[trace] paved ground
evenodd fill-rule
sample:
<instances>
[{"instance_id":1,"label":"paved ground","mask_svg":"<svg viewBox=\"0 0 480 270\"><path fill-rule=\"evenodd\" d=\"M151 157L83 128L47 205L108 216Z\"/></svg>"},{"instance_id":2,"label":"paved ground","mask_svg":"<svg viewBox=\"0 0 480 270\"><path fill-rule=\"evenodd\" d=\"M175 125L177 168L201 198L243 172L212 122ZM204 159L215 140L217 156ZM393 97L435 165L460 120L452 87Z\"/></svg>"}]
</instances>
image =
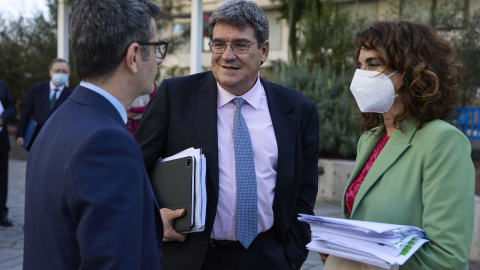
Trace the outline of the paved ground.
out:
<instances>
[{"instance_id":1,"label":"paved ground","mask_svg":"<svg viewBox=\"0 0 480 270\"><path fill-rule=\"evenodd\" d=\"M15 225L12 227L0 227L0 270L21 270L23 257L23 235L24 213L25 176L26 161L10 160L9 167L9 195L7 205L10 210L9 217ZM334 217L340 217L340 207L334 204L318 202L315 207L315 215ZM308 270L321 270L323 265L317 252L310 252L307 260L301 269ZM471 265L469 270L480 270L480 266L475 266Z\"/></svg>"}]
</instances>

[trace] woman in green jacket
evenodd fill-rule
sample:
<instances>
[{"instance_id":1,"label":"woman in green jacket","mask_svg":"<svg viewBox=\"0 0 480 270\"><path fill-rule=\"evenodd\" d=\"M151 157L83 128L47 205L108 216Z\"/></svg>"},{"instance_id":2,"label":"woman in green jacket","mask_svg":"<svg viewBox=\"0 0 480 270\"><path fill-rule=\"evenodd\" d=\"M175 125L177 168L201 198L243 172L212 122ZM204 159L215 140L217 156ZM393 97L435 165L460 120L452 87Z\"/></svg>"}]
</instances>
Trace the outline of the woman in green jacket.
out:
<instances>
[{"instance_id":1,"label":"woman in green jacket","mask_svg":"<svg viewBox=\"0 0 480 270\"><path fill-rule=\"evenodd\" d=\"M464 67L454 60L451 46L428 25L404 21L394 22L380 21L357 33L355 39L357 48L354 59L358 67L352 80L351 89L364 118L359 125L365 130L358 143L356 162L343 196L343 216L350 219L417 226L423 229L430 241L422 246L400 269L467 270L473 230L475 173L471 157L471 146L469 140L457 129L445 121L455 109L455 95L459 88L460 73ZM374 268L333 256L329 256L323 269L370 269Z\"/></svg>"}]
</instances>

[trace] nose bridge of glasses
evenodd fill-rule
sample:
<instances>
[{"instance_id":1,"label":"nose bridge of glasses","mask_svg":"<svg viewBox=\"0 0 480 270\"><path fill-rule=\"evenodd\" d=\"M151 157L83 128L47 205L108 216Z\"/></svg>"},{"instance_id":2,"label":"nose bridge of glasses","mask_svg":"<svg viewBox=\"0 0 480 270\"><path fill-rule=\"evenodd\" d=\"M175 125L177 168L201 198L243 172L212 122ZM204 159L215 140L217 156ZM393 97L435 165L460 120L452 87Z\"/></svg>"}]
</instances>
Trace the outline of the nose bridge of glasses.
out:
<instances>
[{"instance_id":1,"label":"nose bridge of glasses","mask_svg":"<svg viewBox=\"0 0 480 270\"><path fill-rule=\"evenodd\" d=\"M239 53L235 50L235 46L236 42L227 42L225 43L224 52L226 51L229 46L230 48L234 53Z\"/></svg>"}]
</instances>

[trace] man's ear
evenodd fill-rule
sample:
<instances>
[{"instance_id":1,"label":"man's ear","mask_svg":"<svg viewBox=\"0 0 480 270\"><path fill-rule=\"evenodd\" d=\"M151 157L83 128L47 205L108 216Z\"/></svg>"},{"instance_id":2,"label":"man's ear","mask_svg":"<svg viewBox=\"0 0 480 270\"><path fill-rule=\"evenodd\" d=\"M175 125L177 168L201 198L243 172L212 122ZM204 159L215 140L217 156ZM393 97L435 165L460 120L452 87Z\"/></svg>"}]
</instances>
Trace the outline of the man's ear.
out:
<instances>
[{"instance_id":1,"label":"man's ear","mask_svg":"<svg viewBox=\"0 0 480 270\"><path fill-rule=\"evenodd\" d=\"M138 72L138 61L140 61L141 54L140 45L137 43L133 43L128 47L126 55L124 59L126 68L130 71L135 74Z\"/></svg>"},{"instance_id":2,"label":"man's ear","mask_svg":"<svg viewBox=\"0 0 480 270\"><path fill-rule=\"evenodd\" d=\"M269 40L266 40L263 44L261 48L260 49L262 53L261 58L261 65L267 61L269 53Z\"/></svg>"}]
</instances>

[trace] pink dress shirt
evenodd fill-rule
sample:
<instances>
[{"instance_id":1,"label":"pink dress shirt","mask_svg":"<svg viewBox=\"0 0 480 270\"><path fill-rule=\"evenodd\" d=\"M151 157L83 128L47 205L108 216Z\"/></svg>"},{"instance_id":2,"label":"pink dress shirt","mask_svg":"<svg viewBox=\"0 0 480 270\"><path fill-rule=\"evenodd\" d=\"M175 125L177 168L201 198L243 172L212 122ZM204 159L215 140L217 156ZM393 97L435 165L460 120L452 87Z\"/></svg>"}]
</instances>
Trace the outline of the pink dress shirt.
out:
<instances>
[{"instance_id":1,"label":"pink dress shirt","mask_svg":"<svg viewBox=\"0 0 480 270\"><path fill-rule=\"evenodd\" d=\"M259 79L256 83L248 92L241 96L246 101L241 110L249 131L252 144L257 182L258 206L258 232L262 232L271 228L274 222L272 209L276 183L278 156L278 148L264 88ZM223 89L217 83L217 121L218 143L219 177L219 194L216 215L211 236L214 239L236 240L235 234L236 214L236 184L234 150L233 133L233 121L235 106L232 101L236 96Z\"/></svg>"}]
</instances>

